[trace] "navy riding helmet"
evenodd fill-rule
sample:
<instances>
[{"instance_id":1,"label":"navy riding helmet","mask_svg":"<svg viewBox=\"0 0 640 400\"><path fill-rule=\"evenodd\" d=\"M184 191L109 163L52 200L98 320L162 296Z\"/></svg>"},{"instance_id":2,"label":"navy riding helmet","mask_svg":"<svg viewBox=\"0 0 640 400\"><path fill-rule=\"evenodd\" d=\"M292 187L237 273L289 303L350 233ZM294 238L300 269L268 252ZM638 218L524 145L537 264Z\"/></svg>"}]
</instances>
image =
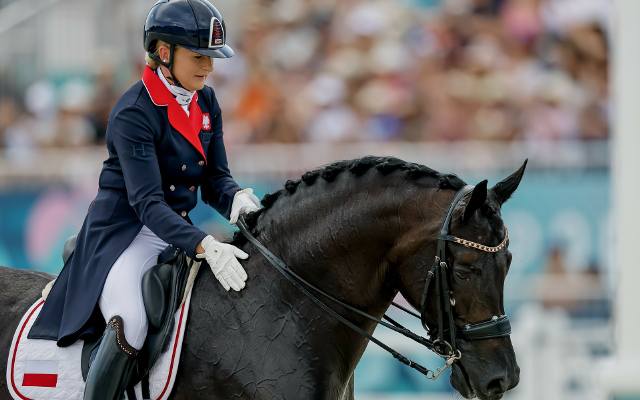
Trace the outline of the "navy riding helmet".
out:
<instances>
[{"instance_id":1,"label":"navy riding helmet","mask_svg":"<svg viewBox=\"0 0 640 400\"><path fill-rule=\"evenodd\" d=\"M224 20L220 12L207 0L159 0L153 5L147 17L144 28L144 47L152 59L171 69L173 62L175 46L180 46L208 57L219 58L228 58L234 55L233 49L226 44L226 33ZM157 40L161 40L171 45L171 60L167 63L163 62L155 53Z\"/></svg>"}]
</instances>

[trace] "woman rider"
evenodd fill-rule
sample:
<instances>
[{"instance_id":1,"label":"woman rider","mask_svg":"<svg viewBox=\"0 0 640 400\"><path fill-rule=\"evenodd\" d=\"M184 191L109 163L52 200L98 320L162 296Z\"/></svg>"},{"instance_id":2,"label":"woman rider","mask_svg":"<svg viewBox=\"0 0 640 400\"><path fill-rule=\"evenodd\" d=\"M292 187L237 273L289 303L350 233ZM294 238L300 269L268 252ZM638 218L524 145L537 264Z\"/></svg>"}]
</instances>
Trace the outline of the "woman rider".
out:
<instances>
[{"instance_id":1,"label":"woman rider","mask_svg":"<svg viewBox=\"0 0 640 400\"><path fill-rule=\"evenodd\" d=\"M112 110L107 127L108 159L103 163L97 196L92 203L77 238L76 248L65 264L29 334L30 338L57 340L58 346L68 346L77 340L95 337L104 331L101 343L89 370L83 399L118 399L124 389L124 377L144 343L148 324L141 293L141 280L144 272L156 263L158 254L169 245L182 249L190 256L205 259L224 289L242 290L248 277L236 258L248 258L247 254L232 245L221 243L192 224L188 214L196 205L198 187L204 202L235 223L240 213L258 210L259 202L250 189L241 190L230 174L223 142L221 110L212 88L205 86L205 79L213 71L212 58L229 58L235 53L226 43L225 27L221 13L206 0L160 0L151 8L145 24L144 45L147 55L147 65L141 79L124 93Z\"/></svg>"}]
</instances>

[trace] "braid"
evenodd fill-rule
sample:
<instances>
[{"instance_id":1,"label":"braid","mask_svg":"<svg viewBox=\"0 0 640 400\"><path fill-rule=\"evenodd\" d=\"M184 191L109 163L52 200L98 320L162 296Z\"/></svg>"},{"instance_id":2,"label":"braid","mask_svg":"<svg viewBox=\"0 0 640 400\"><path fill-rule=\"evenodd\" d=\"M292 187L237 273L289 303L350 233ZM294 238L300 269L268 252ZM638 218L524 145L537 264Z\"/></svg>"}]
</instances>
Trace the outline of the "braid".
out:
<instances>
[{"instance_id":1,"label":"braid","mask_svg":"<svg viewBox=\"0 0 640 400\"><path fill-rule=\"evenodd\" d=\"M347 171L357 178L363 175L374 167L383 177L397 171L404 171L408 180L418 180L422 178L435 178L437 182L437 188L459 190L466 183L454 174L442 174L437 171L423 165L414 163L409 163L393 157L385 157L367 156L359 159L339 161L328 165L323 168L310 171L303 174L299 180L290 180L286 181L284 188L272 193L265 195L261 201L263 208L246 216L246 221L251 230L255 230L259 216L269 210L274 204L279 199L293 195L301 187L312 187L320 178L327 182L333 182L338 176ZM246 239L237 231L232 242L243 243Z\"/></svg>"}]
</instances>

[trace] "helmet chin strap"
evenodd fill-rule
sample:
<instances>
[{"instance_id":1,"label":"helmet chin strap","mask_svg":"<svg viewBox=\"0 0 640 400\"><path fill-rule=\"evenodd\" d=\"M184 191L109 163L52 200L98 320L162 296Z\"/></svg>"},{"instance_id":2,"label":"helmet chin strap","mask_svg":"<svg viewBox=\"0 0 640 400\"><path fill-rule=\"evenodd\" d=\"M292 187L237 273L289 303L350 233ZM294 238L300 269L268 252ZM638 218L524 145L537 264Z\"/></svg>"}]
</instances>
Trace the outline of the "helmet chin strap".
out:
<instances>
[{"instance_id":1,"label":"helmet chin strap","mask_svg":"<svg viewBox=\"0 0 640 400\"><path fill-rule=\"evenodd\" d=\"M167 78L172 80L174 85L179 87L184 89L184 87L180 82L175 75L173 71L174 61L174 57L176 48L176 44L170 44L170 48L169 63L161 59L157 52L154 52L151 56L151 58L163 66L169 69L171 76Z\"/></svg>"}]
</instances>

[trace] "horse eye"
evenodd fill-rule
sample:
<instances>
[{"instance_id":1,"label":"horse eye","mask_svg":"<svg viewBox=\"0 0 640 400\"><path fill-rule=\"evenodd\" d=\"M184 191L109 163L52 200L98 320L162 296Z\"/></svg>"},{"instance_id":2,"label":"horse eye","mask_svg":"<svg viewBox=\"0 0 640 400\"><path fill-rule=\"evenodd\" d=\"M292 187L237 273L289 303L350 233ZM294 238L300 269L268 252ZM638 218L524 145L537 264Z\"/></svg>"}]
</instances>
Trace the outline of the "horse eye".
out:
<instances>
[{"instance_id":1,"label":"horse eye","mask_svg":"<svg viewBox=\"0 0 640 400\"><path fill-rule=\"evenodd\" d=\"M469 280L471 274L476 272L476 268L472 266L458 264L454 268L454 273L457 278L461 280Z\"/></svg>"},{"instance_id":2,"label":"horse eye","mask_svg":"<svg viewBox=\"0 0 640 400\"><path fill-rule=\"evenodd\" d=\"M465 281L470 279L470 271L465 272L459 271L455 271L455 275L458 279L462 280L466 280Z\"/></svg>"}]
</instances>

